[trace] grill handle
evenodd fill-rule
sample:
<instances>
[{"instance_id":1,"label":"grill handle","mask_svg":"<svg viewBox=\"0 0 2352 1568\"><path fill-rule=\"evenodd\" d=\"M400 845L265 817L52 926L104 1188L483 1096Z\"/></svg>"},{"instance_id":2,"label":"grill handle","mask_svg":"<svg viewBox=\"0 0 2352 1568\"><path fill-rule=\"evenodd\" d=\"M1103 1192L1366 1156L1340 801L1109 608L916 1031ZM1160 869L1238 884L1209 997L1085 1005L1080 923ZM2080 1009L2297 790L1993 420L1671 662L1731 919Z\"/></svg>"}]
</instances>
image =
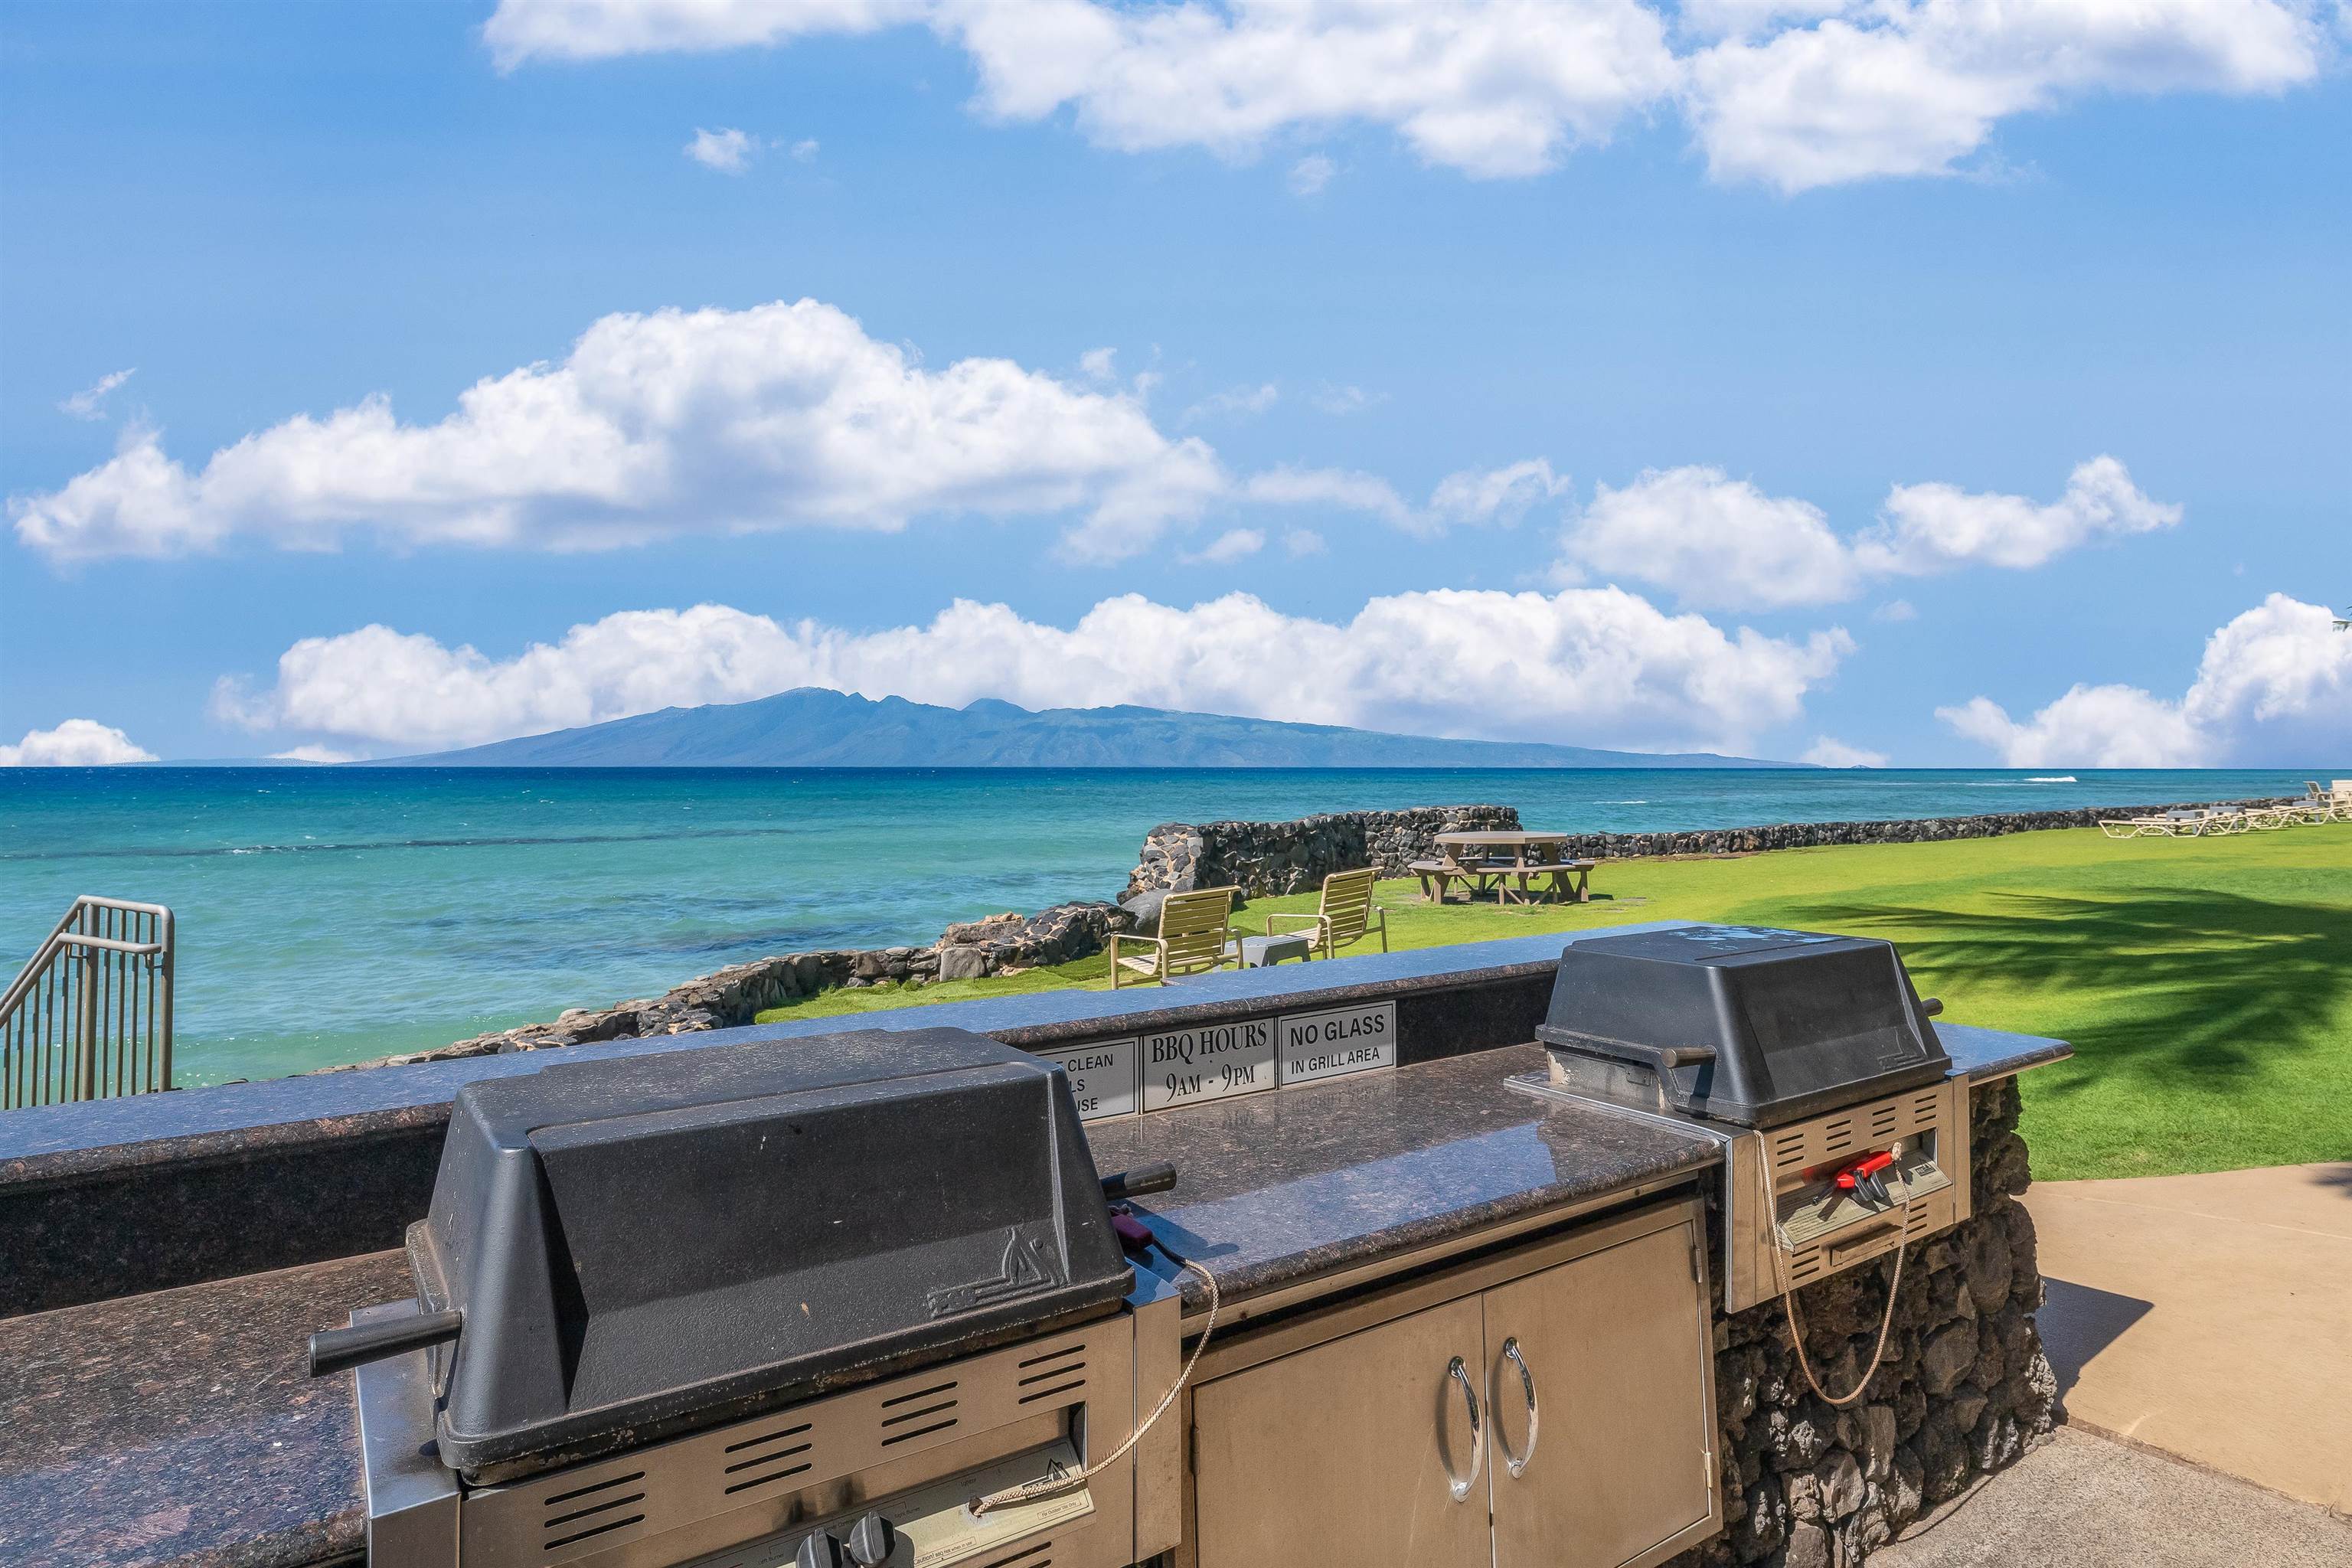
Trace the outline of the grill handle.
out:
<instances>
[{"instance_id":1,"label":"grill handle","mask_svg":"<svg viewBox=\"0 0 2352 1568\"><path fill-rule=\"evenodd\" d=\"M463 1320L460 1310L425 1312L312 1333L308 1344L308 1369L312 1377L323 1376L387 1357L453 1341L458 1336Z\"/></svg>"},{"instance_id":2,"label":"grill handle","mask_svg":"<svg viewBox=\"0 0 2352 1568\"><path fill-rule=\"evenodd\" d=\"M1713 1047L1703 1045L1660 1047L1579 1033L1547 1024L1538 1026L1537 1036L1543 1043L1559 1045L1647 1067L1658 1072L1715 1062L1717 1053Z\"/></svg>"},{"instance_id":3,"label":"grill handle","mask_svg":"<svg viewBox=\"0 0 2352 1568\"><path fill-rule=\"evenodd\" d=\"M1171 1190L1178 1183L1178 1170L1172 1162L1162 1161L1151 1163L1102 1177L1101 1184L1106 1200L1115 1202L1136 1196Z\"/></svg>"},{"instance_id":4,"label":"grill handle","mask_svg":"<svg viewBox=\"0 0 2352 1568\"><path fill-rule=\"evenodd\" d=\"M1920 1010L1924 1016L1931 1017L1940 1016L1944 1010L1944 1005L1939 998L1927 997L1920 1001Z\"/></svg>"}]
</instances>

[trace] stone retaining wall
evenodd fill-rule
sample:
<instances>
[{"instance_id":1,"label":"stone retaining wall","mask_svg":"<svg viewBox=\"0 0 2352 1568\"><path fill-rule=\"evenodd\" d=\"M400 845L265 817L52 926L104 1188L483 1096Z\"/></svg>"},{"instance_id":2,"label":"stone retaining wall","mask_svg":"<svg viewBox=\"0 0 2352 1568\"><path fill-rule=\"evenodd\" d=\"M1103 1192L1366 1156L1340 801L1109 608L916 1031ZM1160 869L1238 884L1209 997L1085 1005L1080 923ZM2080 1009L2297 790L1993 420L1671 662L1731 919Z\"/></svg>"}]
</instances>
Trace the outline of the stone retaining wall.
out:
<instances>
[{"instance_id":1,"label":"stone retaining wall","mask_svg":"<svg viewBox=\"0 0 2352 1568\"><path fill-rule=\"evenodd\" d=\"M1078 900L1026 917L1012 911L950 927L932 945L792 952L728 967L656 997L566 1012L552 1023L526 1026L356 1067L442 1059L703 1030L751 1023L759 1013L835 988L975 978L1086 957L1101 951L1112 931L1154 929L1159 895L1202 887L1235 886L1246 895L1271 896L1312 889L1330 872L1377 864L1384 876L1404 877L1412 861L1433 857L1438 832L1475 829L1516 830L1522 825L1515 806L1465 805L1318 815L1286 822L1222 821L1201 825L1164 824L1150 829L1119 903ZM1580 835L1570 839L1570 851L1579 858L1729 854L1831 845L1921 842L2094 825L2102 816L2153 814L2179 806L2148 805L1887 821L1793 824L1680 832Z\"/></svg>"},{"instance_id":2,"label":"stone retaining wall","mask_svg":"<svg viewBox=\"0 0 2352 1568\"><path fill-rule=\"evenodd\" d=\"M2043 1301L2032 1217L2017 1199L2029 1184L2025 1145L2016 1131L2020 1100L2013 1078L1976 1088L1970 1112L1974 1217L1913 1251L1905 1264L1889 1345L1863 1402L1836 1410L1811 1393L1799 1366L1779 1300L1716 1321L1716 1379L1727 1531L1673 1561L1667 1568L1852 1568L1933 1505L1955 1496L1977 1476L2002 1468L2047 1438L2057 1415L2056 1384L2032 1317ZM1824 1386L1838 1394L1851 1388L1875 1344L1892 1260L1880 1260L1799 1291L1810 1361Z\"/></svg>"},{"instance_id":3,"label":"stone retaining wall","mask_svg":"<svg viewBox=\"0 0 2352 1568\"><path fill-rule=\"evenodd\" d=\"M1134 920L1114 903L1076 900L1026 917L1010 912L950 927L932 946L803 952L732 965L675 988L658 998L626 1001L604 1009L572 1009L550 1024L530 1025L354 1066L396 1065L700 1031L751 1024L760 1013L835 988L863 988L888 981L921 985L939 979L968 979L1071 961L1101 951L1110 932L1130 929Z\"/></svg>"},{"instance_id":4,"label":"stone retaining wall","mask_svg":"<svg viewBox=\"0 0 2352 1568\"><path fill-rule=\"evenodd\" d=\"M1202 825L1166 823L1150 830L1121 901L1141 893L1234 886L1251 896L1275 896L1318 889L1324 876L1376 864L1385 877L1404 877L1412 861L1434 855L1434 836L1441 832L1479 829L1517 830L1521 825L1517 808L1503 805L1472 805L1326 814L1284 822L1219 821Z\"/></svg>"},{"instance_id":5,"label":"stone retaining wall","mask_svg":"<svg viewBox=\"0 0 2352 1568\"><path fill-rule=\"evenodd\" d=\"M2094 826L2101 820L2215 805L2292 804L2294 796L2272 800L2111 806L1926 818L1785 824L1686 831L1580 834L1570 837L1568 852L1579 858L1739 854L1790 848L1853 845L1912 843L1994 837L2032 831Z\"/></svg>"}]
</instances>

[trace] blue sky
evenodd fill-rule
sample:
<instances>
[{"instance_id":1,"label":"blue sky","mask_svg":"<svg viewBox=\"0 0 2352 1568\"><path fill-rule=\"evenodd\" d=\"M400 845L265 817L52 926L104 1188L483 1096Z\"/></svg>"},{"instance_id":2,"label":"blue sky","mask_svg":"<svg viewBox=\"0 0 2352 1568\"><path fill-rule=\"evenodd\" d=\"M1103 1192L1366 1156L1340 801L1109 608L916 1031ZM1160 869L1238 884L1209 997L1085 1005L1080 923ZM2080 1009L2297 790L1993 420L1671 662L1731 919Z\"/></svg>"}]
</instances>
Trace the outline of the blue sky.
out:
<instances>
[{"instance_id":1,"label":"blue sky","mask_svg":"<svg viewBox=\"0 0 2352 1568\"><path fill-rule=\"evenodd\" d=\"M13 5L0 19L0 760L405 752L808 682L941 700L1136 701L1465 734L1937 765L2352 762L2352 647L2321 609L2352 599L2352 125L2341 13L2258 0L2171 1L2120 45L2080 0L2043 0L2022 40L1970 8L1654 13L1626 0L1579 0L1554 12L1619 29L1600 86L1586 34L1557 47L1575 85L1454 75L1481 41L1534 59L1552 46L1501 7L1462 6L1454 36L1311 30L1241 66L1078 0L835 5L870 29L823 31L783 0L703 9L522 0L488 5ZM1788 89L1768 66L1786 53L1868 46L1927 85L1846 105L1837 68ZM1280 7L1170 9L1239 48ZM698 132L742 133L733 171L688 155Z\"/></svg>"}]
</instances>

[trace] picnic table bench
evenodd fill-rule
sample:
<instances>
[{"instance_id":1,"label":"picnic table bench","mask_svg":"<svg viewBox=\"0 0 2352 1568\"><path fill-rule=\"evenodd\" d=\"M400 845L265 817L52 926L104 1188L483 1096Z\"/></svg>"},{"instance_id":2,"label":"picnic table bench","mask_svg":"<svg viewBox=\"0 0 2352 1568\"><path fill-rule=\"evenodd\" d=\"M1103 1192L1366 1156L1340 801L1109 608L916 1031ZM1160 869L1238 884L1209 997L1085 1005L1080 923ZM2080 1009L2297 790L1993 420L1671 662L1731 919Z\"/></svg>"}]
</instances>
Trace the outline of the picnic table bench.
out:
<instances>
[{"instance_id":1,"label":"picnic table bench","mask_svg":"<svg viewBox=\"0 0 2352 1568\"><path fill-rule=\"evenodd\" d=\"M1435 837L1441 858L1411 862L1410 868L1420 880L1424 899L1443 903L1455 881L1463 882L1472 897L1492 889L1500 900L1523 902L1547 898L1563 901L1590 902L1589 876L1597 861L1565 858L1568 834L1515 831L1443 833Z\"/></svg>"}]
</instances>

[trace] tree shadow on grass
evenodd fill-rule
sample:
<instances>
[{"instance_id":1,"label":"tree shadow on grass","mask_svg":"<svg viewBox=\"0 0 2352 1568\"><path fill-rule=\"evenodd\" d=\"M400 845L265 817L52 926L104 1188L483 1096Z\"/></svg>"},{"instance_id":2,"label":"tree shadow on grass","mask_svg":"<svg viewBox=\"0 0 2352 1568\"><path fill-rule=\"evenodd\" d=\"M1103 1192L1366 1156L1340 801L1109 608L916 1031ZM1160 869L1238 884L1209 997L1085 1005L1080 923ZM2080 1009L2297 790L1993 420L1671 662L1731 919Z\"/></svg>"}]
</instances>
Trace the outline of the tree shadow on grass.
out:
<instances>
[{"instance_id":1,"label":"tree shadow on grass","mask_svg":"<svg viewBox=\"0 0 2352 1568\"><path fill-rule=\"evenodd\" d=\"M1817 900L1786 907L1777 913L1809 928L1885 937L1897 943L1915 975L1944 992L1964 1018L1971 982L2063 989L2064 1033L2078 1051L2074 1073L2053 1073L2047 1088L2063 1095L2101 1077L2126 1074L2154 1089L2250 1093L2278 1059L2345 1044L2336 1018L2352 994L2352 908L2168 890L2111 900L2036 894L1997 895L1995 910L1955 911L1885 903Z\"/></svg>"}]
</instances>

